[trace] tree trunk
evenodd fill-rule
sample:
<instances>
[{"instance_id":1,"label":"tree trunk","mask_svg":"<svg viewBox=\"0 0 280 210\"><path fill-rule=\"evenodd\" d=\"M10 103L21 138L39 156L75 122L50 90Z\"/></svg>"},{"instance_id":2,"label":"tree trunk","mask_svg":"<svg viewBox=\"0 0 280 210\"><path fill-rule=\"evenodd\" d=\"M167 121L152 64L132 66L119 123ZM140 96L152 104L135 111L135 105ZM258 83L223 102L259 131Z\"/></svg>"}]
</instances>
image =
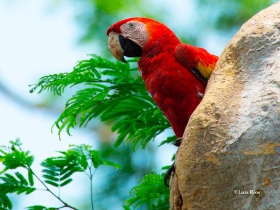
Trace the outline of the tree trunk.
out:
<instances>
[{"instance_id":1,"label":"tree trunk","mask_svg":"<svg viewBox=\"0 0 280 210\"><path fill-rule=\"evenodd\" d=\"M206 93L201 103L193 114L185 131L183 142L177 152L176 157L176 170L173 175L170 188L170 209L174 210L209 209L219 210L230 209L258 209L263 210L267 209L276 210L280 209L280 69L280 1L270 7L262 11L245 23L231 41L223 52L209 81Z\"/></svg>"}]
</instances>

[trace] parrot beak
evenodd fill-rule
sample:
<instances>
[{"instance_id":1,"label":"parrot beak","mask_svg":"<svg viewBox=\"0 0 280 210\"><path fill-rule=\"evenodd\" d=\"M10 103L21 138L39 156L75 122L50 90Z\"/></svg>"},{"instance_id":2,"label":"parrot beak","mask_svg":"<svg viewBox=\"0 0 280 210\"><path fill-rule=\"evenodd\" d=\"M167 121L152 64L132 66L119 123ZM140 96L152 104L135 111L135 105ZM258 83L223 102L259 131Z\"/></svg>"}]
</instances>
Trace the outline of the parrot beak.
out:
<instances>
[{"instance_id":1,"label":"parrot beak","mask_svg":"<svg viewBox=\"0 0 280 210\"><path fill-rule=\"evenodd\" d=\"M108 46L111 53L115 58L125 63L127 63L124 57L124 56L131 57L138 57L142 56L142 48L129 39L124 38L123 36L118 33L111 31L108 35Z\"/></svg>"},{"instance_id":2,"label":"parrot beak","mask_svg":"<svg viewBox=\"0 0 280 210\"><path fill-rule=\"evenodd\" d=\"M109 36L108 39L108 46L111 53L115 58L125 63L126 63L126 61L124 57L124 51L121 45L119 38L120 35L119 34L112 31L113 32L110 32L108 36Z\"/></svg>"}]
</instances>

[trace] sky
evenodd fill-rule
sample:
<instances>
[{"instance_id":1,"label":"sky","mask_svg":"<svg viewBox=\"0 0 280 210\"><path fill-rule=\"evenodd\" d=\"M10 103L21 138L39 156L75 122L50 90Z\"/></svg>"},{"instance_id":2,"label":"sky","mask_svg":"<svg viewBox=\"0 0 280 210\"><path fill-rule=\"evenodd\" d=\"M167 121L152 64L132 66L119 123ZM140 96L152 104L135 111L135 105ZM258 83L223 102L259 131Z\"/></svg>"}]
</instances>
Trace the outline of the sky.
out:
<instances>
[{"instance_id":1,"label":"sky","mask_svg":"<svg viewBox=\"0 0 280 210\"><path fill-rule=\"evenodd\" d=\"M77 35L76 29L72 19L73 15L70 7L68 8L61 8L62 11L51 14L47 12L46 6L38 1L33 0L25 2L16 2L0 1L0 81L23 98L35 103L41 101L42 97L35 93L31 94L29 85L37 82L39 78L45 75L67 71L70 71L77 61L86 57L90 50L76 46ZM49 114L41 110L23 106L11 100L2 93L0 93L0 114L2 119L0 123L0 133L1 143L4 144L19 137L24 143L24 147L29 148L30 150L47 147L51 150L56 150L65 148L65 140L67 144L75 142L78 139L83 139L87 142L87 136L84 136L82 132L76 133L71 137L63 134L62 141L58 141L57 133L51 134L51 128L57 116ZM39 151L38 156L43 155Z\"/></svg>"}]
</instances>

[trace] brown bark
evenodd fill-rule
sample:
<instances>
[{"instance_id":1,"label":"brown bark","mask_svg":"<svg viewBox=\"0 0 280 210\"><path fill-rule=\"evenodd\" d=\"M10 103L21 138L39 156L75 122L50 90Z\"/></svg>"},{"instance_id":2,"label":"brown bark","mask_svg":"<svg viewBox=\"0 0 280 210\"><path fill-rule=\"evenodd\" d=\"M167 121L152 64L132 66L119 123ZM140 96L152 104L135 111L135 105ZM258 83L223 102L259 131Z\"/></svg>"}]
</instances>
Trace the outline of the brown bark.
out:
<instances>
[{"instance_id":1,"label":"brown bark","mask_svg":"<svg viewBox=\"0 0 280 210\"><path fill-rule=\"evenodd\" d=\"M176 170L172 178L170 189L171 193L170 202L170 209L174 210L207 209L261 209L280 209L280 69L280 1L272 6L260 12L244 24L222 53L215 70L209 81L206 93L201 103L193 114L185 131L183 141L176 155Z\"/></svg>"}]
</instances>

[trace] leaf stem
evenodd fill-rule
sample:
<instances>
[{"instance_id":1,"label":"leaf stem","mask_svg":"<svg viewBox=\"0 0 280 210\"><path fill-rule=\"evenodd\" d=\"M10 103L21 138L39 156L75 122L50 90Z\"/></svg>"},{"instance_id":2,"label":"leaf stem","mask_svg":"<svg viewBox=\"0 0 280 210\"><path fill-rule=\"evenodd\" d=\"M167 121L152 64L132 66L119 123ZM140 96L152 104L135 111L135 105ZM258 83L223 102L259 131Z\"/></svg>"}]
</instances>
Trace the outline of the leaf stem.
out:
<instances>
[{"instance_id":1,"label":"leaf stem","mask_svg":"<svg viewBox=\"0 0 280 210\"><path fill-rule=\"evenodd\" d=\"M52 195L62 203L65 205L61 207L58 208L60 209L66 207L67 207L74 210L78 210L78 209L70 205L65 202L58 196L50 190L46 184L39 178L29 166L26 166L26 169L31 171L31 172L39 181L46 189L46 191L50 192Z\"/></svg>"},{"instance_id":2,"label":"leaf stem","mask_svg":"<svg viewBox=\"0 0 280 210\"><path fill-rule=\"evenodd\" d=\"M89 175L90 181L90 195L91 199L90 197L91 201L91 209L94 210L93 195L93 177L92 168L93 167L89 166L89 171L90 175L89 173L90 177Z\"/></svg>"}]
</instances>

